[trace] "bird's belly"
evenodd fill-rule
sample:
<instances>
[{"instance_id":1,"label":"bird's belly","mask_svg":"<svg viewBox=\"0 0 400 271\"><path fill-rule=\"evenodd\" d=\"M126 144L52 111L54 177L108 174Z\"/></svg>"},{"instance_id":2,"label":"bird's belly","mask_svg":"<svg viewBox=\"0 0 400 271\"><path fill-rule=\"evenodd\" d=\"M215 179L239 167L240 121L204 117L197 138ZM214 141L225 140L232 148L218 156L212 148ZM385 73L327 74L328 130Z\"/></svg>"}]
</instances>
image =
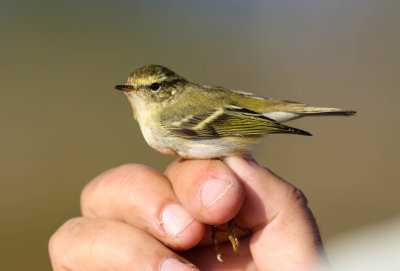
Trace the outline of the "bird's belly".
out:
<instances>
[{"instance_id":1,"label":"bird's belly","mask_svg":"<svg viewBox=\"0 0 400 271\"><path fill-rule=\"evenodd\" d=\"M162 129L158 129L147 126L146 128L141 126L142 133L147 143L156 150L164 154L189 159L206 159L230 156L248 156L255 151L255 147L259 144L259 140L247 138L228 137L208 139L189 139L170 134Z\"/></svg>"}]
</instances>

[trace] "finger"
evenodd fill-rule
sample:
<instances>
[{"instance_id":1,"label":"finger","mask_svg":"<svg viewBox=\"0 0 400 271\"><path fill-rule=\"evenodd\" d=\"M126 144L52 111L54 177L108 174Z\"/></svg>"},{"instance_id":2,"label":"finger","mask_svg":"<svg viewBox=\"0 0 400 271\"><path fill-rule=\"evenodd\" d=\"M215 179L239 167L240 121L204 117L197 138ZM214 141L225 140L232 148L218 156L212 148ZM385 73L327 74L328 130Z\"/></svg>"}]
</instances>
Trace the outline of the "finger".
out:
<instances>
[{"instance_id":1,"label":"finger","mask_svg":"<svg viewBox=\"0 0 400 271\"><path fill-rule=\"evenodd\" d=\"M58 271L99 270L167 270L193 270L193 265L167 248L158 241L143 231L124 223L112 220L107 220L79 217L67 221L51 238L49 244L49 249L51 261L54 270Z\"/></svg>"},{"instance_id":2,"label":"finger","mask_svg":"<svg viewBox=\"0 0 400 271\"><path fill-rule=\"evenodd\" d=\"M311 266L315 264L317 260L322 247L321 240L315 221L307 205L307 201L302 192L267 169L259 166L253 161L250 162L242 158L234 157L228 157L223 161L241 178L246 194L246 198L242 208L237 217L237 219L242 226L250 228L254 233L250 242L250 249L257 266L265 270L273 270L276 266L280 266L280 270L291 270L295 267L296 270L312 270Z\"/></svg>"},{"instance_id":3,"label":"finger","mask_svg":"<svg viewBox=\"0 0 400 271\"><path fill-rule=\"evenodd\" d=\"M214 159L212 160L179 160L173 163L167 168L166 173L179 200L192 216L204 223L215 225L225 223L236 215L243 203L244 197L242 186L239 180L229 167L220 160Z\"/></svg>"},{"instance_id":4,"label":"finger","mask_svg":"<svg viewBox=\"0 0 400 271\"><path fill-rule=\"evenodd\" d=\"M182 250L187 249L197 244L204 234L204 225L192 217L182 206L178 201L167 178L158 172L146 166L134 164L129 164L107 171L99 176L86 186L81 195L81 206L83 215L87 217L92 217L114 219L126 222L138 228L146 231L167 245L175 249Z\"/></svg>"}]
</instances>

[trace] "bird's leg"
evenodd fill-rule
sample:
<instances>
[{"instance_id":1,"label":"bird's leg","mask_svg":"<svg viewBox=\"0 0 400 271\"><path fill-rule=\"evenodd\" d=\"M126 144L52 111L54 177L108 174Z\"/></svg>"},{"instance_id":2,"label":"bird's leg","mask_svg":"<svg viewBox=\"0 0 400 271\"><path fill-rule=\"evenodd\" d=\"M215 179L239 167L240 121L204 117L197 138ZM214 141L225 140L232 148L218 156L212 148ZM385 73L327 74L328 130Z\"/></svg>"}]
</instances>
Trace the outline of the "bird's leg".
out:
<instances>
[{"instance_id":1,"label":"bird's leg","mask_svg":"<svg viewBox=\"0 0 400 271\"><path fill-rule=\"evenodd\" d=\"M238 254L239 244L239 240L237 236L237 232L236 228L243 232L244 232L249 235L251 235L251 231L249 229L243 228L235 224L234 220L233 219L228 222L227 230L220 229L218 226L212 226L212 238L214 242L214 247L217 254L217 258L219 262L224 263L223 259L222 258L221 246L216 237L216 233L219 231L223 232L227 232L229 240L235 253Z\"/></svg>"},{"instance_id":2,"label":"bird's leg","mask_svg":"<svg viewBox=\"0 0 400 271\"><path fill-rule=\"evenodd\" d=\"M212 238L214 242L214 246L216 254L217 254L217 258L219 262L224 263L223 259L222 258L221 246L216 237L216 233L219 231L225 231L220 229L219 230L218 226L214 225L212 227Z\"/></svg>"},{"instance_id":3,"label":"bird's leg","mask_svg":"<svg viewBox=\"0 0 400 271\"><path fill-rule=\"evenodd\" d=\"M236 233L234 220L233 219L228 222L228 226L227 231L229 240L235 253L238 254L239 242L238 238Z\"/></svg>"},{"instance_id":4,"label":"bird's leg","mask_svg":"<svg viewBox=\"0 0 400 271\"><path fill-rule=\"evenodd\" d=\"M232 221L234 220L231 220L233 224L233 227L235 227L244 233L245 233L249 236L253 235L252 234L251 230L246 228L241 227L237 225Z\"/></svg>"}]
</instances>

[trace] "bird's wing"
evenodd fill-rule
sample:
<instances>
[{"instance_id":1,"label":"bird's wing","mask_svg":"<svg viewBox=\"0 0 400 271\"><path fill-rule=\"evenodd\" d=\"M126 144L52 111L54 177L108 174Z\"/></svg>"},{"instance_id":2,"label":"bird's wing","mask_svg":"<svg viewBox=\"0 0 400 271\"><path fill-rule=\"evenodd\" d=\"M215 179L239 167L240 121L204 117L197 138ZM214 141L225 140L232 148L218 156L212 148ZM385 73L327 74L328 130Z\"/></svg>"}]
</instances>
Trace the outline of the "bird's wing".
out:
<instances>
[{"instance_id":1,"label":"bird's wing","mask_svg":"<svg viewBox=\"0 0 400 271\"><path fill-rule=\"evenodd\" d=\"M184 138L199 139L207 139L223 137L247 137L252 136L256 137L271 133L289 133L305 135L310 135L309 133L298 129L283 125L256 112L238 106L230 105L228 106L220 107L200 115L189 115L183 118L179 121L162 121L162 126L171 133Z\"/></svg>"}]
</instances>

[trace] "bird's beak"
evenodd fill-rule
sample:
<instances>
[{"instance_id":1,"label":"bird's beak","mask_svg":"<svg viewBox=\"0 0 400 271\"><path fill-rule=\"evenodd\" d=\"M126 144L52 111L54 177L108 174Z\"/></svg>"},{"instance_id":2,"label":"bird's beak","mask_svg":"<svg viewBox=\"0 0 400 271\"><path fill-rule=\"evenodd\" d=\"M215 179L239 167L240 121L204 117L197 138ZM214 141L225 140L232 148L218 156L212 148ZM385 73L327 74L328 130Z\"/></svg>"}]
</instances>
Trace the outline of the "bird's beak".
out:
<instances>
[{"instance_id":1,"label":"bird's beak","mask_svg":"<svg viewBox=\"0 0 400 271\"><path fill-rule=\"evenodd\" d=\"M137 89L136 89L131 85L117 85L116 84L115 89L127 92L137 91Z\"/></svg>"}]
</instances>

